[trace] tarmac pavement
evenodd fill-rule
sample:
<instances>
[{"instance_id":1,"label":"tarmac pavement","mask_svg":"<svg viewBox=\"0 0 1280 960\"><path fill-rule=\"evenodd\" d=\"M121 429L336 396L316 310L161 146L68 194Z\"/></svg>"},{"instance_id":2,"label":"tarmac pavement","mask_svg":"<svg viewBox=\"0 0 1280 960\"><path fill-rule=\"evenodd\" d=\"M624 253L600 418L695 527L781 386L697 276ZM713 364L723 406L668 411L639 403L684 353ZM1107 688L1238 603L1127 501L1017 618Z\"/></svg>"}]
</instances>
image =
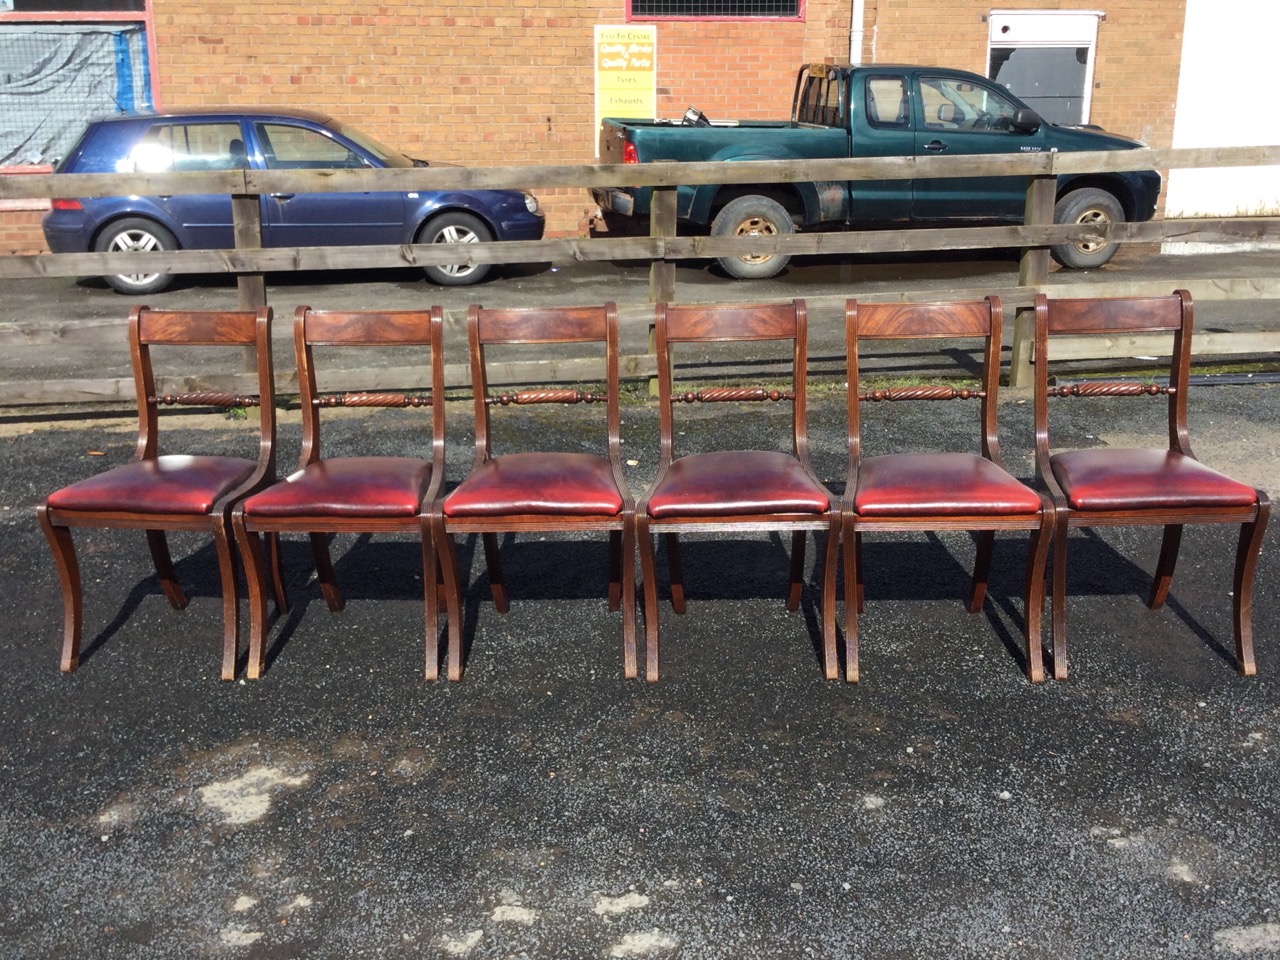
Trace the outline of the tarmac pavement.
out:
<instances>
[{"instance_id":1,"label":"tarmac pavement","mask_svg":"<svg viewBox=\"0 0 1280 960\"><path fill-rule=\"evenodd\" d=\"M785 613L785 543L768 534L742 541L686 537L687 615L662 610L663 678L656 686L622 679L619 616L606 610L604 541L528 537L503 543L512 610L502 617L490 605L481 551L465 540L467 669L461 684L421 680L421 588L416 543L392 537L339 537L334 556L347 610L330 615L315 584L304 539L285 543L293 611L272 621L270 666L261 681L220 683L217 566L207 537L173 535L175 561L192 603L177 613L163 600L141 537L121 530L77 532L85 589L85 656L77 673L57 672L62 613L55 570L32 509L51 489L130 458L134 426L129 417L35 421L9 416L0 423L0 649L7 667L0 691L0 951L5 958L724 958L1183 958L1280 956L1280 613L1276 524L1269 530L1257 575L1254 617L1259 676L1240 679L1233 667L1230 584L1235 530L1189 528L1168 605L1156 612L1143 605L1160 533L1128 528L1073 533L1070 554L1071 680L1032 686L1021 672L1023 535L999 537L988 600L977 616L963 609L973 545L967 536L868 536L861 685L825 682L820 667L814 545L801 612ZM1277 492L1280 392L1273 386L1197 387L1190 398L1191 435L1203 460ZM1064 445L1118 444L1163 435L1162 402L1059 404L1054 436ZM931 404L928 418L875 410L868 448L953 443L974 433L972 406ZM600 410L539 408L502 418L497 444L584 448ZM422 440L412 411L335 417L328 452L404 451ZM780 443L786 410L752 407L689 419L687 442L768 447ZM837 487L844 467L844 399L819 389L809 411L817 470ZM640 492L656 464L656 410L638 401L623 410L631 485ZM179 414L168 449L217 449L245 441L244 422ZM1030 474L1030 404L1008 396L1001 408L1004 453L1015 473ZM458 480L471 460L468 405L449 406L449 479ZM298 449L297 414L286 411L279 441L284 470Z\"/></svg>"}]
</instances>

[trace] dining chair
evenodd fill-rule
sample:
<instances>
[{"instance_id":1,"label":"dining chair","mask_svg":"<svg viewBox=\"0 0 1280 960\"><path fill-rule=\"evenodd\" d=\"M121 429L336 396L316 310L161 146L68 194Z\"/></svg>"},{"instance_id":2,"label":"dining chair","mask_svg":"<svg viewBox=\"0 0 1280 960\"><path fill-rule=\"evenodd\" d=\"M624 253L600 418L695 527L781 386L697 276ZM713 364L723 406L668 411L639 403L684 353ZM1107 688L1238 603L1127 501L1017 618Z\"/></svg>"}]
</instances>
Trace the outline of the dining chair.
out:
<instances>
[{"instance_id":1,"label":"dining chair","mask_svg":"<svg viewBox=\"0 0 1280 960\"><path fill-rule=\"evenodd\" d=\"M211 531L220 573L223 610L222 680L234 680L237 667L237 583L229 517L232 506L240 498L269 484L275 477L275 416L270 329L272 314L268 307L245 311L161 311L138 305L129 312L128 334L140 425L133 460L53 492L37 510L38 520L52 550L59 574L64 605L64 628L61 669L68 673L78 666L81 648L83 603L80 571L71 530L77 527L145 529L152 560L164 594L173 608L184 609L189 601L176 576L165 531ZM160 453L159 407L175 407L256 408L257 459L217 454ZM190 360L189 348L246 348L255 370L257 394L202 389L158 391L151 354L156 347L183 352L183 362Z\"/></svg>"},{"instance_id":2,"label":"dining chair","mask_svg":"<svg viewBox=\"0 0 1280 960\"><path fill-rule=\"evenodd\" d=\"M1003 464L998 437L998 403L1003 315L999 298L990 296L981 301L871 304L850 300L846 306L846 339L848 374L848 471L841 518L845 566L845 677L850 683L860 680L858 614L865 609L862 545L863 533L881 531L974 531L978 536L968 604L969 613L980 612L986 596L996 531L1030 530L1024 589L1026 674L1032 682L1044 681L1041 634L1045 571L1054 518L1053 502L1013 476ZM956 400L978 402L977 453L936 450L864 455L862 407L869 404ZM863 343L921 341L936 344L965 340L982 342L982 374L976 386L949 384L866 387L860 350Z\"/></svg>"},{"instance_id":3,"label":"dining chair","mask_svg":"<svg viewBox=\"0 0 1280 960\"><path fill-rule=\"evenodd\" d=\"M598 306L486 309L477 304L469 307L467 323L475 426L475 453L469 473L433 510L433 522L450 610L448 676L459 680L463 671L461 619L461 579L453 539L454 534L480 534L494 606L501 615L508 612L509 604L497 534L608 532L609 538L608 581L609 609L622 612L624 675L630 679L637 675L635 634L634 503L625 479L621 455L617 308L612 302ZM546 450L537 447L494 455L490 417L495 408L578 403L605 405L605 436L599 452ZM560 387L490 392L490 349L536 345L594 343L603 348L604 392Z\"/></svg>"},{"instance_id":4,"label":"dining chair","mask_svg":"<svg viewBox=\"0 0 1280 960\"><path fill-rule=\"evenodd\" d=\"M420 538L426 622L424 676L429 680L438 677L438 623L437 556L431 536L430 509L442 489L445 469L445 415L442 346L443 310L438 306L425 311L320 311L304 305L296 309L293 328L302 421L302 447L297 471L240 502L233 511L232 523L245 566L250 605L249 679L259 679L264 666L267 625L267 581L269 572L278 609L285 613L289 605L277 539L281 533L308 533L320 588L330 611L339 612L345 607L330 558L329 535L341 533L411 533ZM321 441L322 409L416 408L429 407L430 432L423 431L420 454L325 456ZM399 353L425 349L420 378L430 392L321 392L318 386L316 348L367 348ZM372 428L360 431L367 438Z\"/></svg>"},{"instance_id":5,"label":"dining chair","mask_svg":"<svg viewBox=\"0 0 1280 960\"><path fill-rule=\"evenodd\" d=\"M838 501L818 479L810 460L806 410L807 310L802 299L788 303L707 306L656 304L655 331L658 374L660 447L657 475L636 508L643 585L646 638L646 680L659 680L659 608L653 535L662 534L666 548L673 610L682 614L687 609L678 535L685 532L752 533L778 531L791 533L791 559L786 604L791 613L799 608L803 588L805 541L808 533L826 533L825 573L835 571L839 518ZM775 402L791 404L791 422L784 450L746 450L718 449L676 456L675 408L681 404ZM680 389L673 381L673 352L717 344L772 342L789 348L789 371L784 388L756 386L704 386L699 389ZM824 588L821 603L824 671L829 679L836 679L835 590Z\"/></svg>"},{"instance_id":6,"label":"dining chair","mask_svg":"<svg viewBox=\"0 0 1280 960\"><path fill-rule=\"evenodd\" d=\"M1232 593L1237 669L1244 676L1256 674L1252 637L1252 602L1254 574L1270 511L1268 495L1203 464L1191 450L1187 414L1193 322L1192 298L1186 290L1166 296L1098 299L1052 299L1038 294L1035 301L1035 409L1037 474L1057 507L1051 592L1053 667L1057 680L1068 677L1066 614L1068 533L1073 528L1113 526L1162 526L1163 537L1147 605L1158 610L1168 595L1185 524L1240 524ZM1049 435L1049 399L1075 397L1106 398L1163 395L1167 401L1167 444L1148 448L1098 446L1052 453ZM1160 382L1086 380L1051 384L1050 355L1053 337L1105 336L1127 337L1142 334L1169 335L1169 375Z\"/></svg>"}]
</instances>

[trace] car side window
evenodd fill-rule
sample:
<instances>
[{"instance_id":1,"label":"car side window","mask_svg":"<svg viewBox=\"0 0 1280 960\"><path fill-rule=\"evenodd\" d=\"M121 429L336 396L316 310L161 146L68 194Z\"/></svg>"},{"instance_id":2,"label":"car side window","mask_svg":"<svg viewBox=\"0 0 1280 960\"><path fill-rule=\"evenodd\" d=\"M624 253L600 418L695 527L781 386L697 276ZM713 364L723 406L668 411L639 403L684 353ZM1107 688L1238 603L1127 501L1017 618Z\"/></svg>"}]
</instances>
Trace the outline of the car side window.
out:
<instances>
[{"instance_id":1,"label":"car side window","mask_svg":"<svg viewBox=\"0 0 1280 960\"><path fill-rule=\"evenodd\" d=\"M970 132L984 132L996 134L1012 133L1011 122L1017 108L1011 101L992 88L984 85L950 78L920 77L921 102L923 106L926 126L932 129L954 129Z\"/></svg>"},{"instance_id":2,"label":"car side window","mask_svg":"<svg viewBox=\"0 0 1280 960\"><path fill-rule=\"evenodd\" d=\"M117 166L120 172L180 172L242 169L248 166L244 144L238 123L159 123L151 126L130 151L125 161Z\"/></svg>"},{"instance_id":3,"label":"car side window","mask_svg":"<svg viewBox=\"0 0 1280 960\"><path fill-rule=\"evenodd\" d=\"M896 128L907 128L910 124L910 113L905 76L869 76L865 82L866 112L868 121L873 127Z\"/></svg>"},{"instance_id":4,"label":"car side window","mask_svg":"<svg viewBox=\"0 0 1280 960\"><path fill-rule=\"evenodd\" d=\"M308 169L359 168L367 165L359 155L330 136L310 128L278 123L257 123L255 127L268 169Z\"/></svg>"}]
</instances>

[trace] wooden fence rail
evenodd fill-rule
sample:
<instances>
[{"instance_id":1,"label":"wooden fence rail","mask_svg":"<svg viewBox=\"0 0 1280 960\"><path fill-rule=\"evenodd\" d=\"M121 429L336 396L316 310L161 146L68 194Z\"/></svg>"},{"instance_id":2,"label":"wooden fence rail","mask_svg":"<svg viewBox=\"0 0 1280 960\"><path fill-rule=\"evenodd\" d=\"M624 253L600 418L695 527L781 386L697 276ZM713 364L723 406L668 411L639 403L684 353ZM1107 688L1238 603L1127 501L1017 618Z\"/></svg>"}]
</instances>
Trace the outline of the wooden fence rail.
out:
<instances>
[{"instance_id":1,"label":"wooden fence rail","mask_svg":"<svg viewBox=\"0 0 1280 960\"><path fill-rule=\"evenodd\" d=\"M266 303L265 272L399 267L438 264L522 263L645 259L651 263L650 302L675 299L675 264L682 260L745 254L867 254L960 249L1023 248L1018 284L1003 290L948 291L953 297L999 293L1015 313L1011 383L1016 386L1030 383L1030 306L1035 294L1103 296L1166 291L1112 283L1050 285L1048 246L1078 239L1140 243L1167 241L1238 242L1280 238L1280 218L1263 217L1165 220L1097 226L1052 224L1056 176L1068 173L1280 164L1280 146L1057 153L739 162L473 168L443 167L388 169L0 176L0 199L221 193L233 196L235 250L176 250L150 254L102 253L0 256L0 279L82 276L118 272L225 273L237 275L242 307ZM654 187L649 237L550 240L480 244L262 248L261 195L273 193L614 186L621 183ZM1029 178L1024 225L813 233L763 238L678 236L676 226L675 185L769 183L839 180L1020 176ZM33 325L0 325L0 344L10 346L91 341L107 328L118 337L118 322L35 329ZM1198 299L1280 298L1280 278L1226 277L1192 285ZM1197 337L1196 353L1280 352L1280 331ZM53 385L62 399L116 398L121 384L110 379ZM54 402L42 385L14 382L0 385L0 402ZM632 376L651 376L652 358L630 356L625 365ZM922 299L928 294L907 290L882 299ZM385 370L368 387L412 386L385 381ZM1130 356L1131 345L1112 345ZM735 297L726 283L726 300Z\"/></svg>"}]
</instances>

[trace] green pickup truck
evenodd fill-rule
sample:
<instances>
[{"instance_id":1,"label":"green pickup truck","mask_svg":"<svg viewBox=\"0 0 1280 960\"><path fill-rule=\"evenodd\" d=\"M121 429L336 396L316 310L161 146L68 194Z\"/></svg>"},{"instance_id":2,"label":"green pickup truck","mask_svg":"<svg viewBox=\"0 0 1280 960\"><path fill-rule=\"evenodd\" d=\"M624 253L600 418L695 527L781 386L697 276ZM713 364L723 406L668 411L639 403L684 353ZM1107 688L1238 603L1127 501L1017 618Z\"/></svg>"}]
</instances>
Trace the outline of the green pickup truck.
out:
<instances>
[{"instance_id":1,"label":"green pickup truck","mask_svg":"<svg viewBox=\"0 0 1280 960\"><path fill-rule=\"evenodd\" d=\"M789 160L1139 149L1143 143L1089 127L1050 124L996 83L970 72L923 66L809 64L799 69L790 121L714 122L691 108L680 121L604 118L600 133L600 162ZM880 227L893 224L1020 223L1024 217L1027 177L974 177L684 186L678 189L677 213L682 222L720 237L786 234L796 231ZM1151 220L1162 183L1158 171L1067 174L1058 178L1055 223L1101 223ZM592 193L608 223L619 217L647 217L651 192L650 188L600 188ZM1076 268L1099 267L1112 257L1118 244L1091 241L1054 246L1051 254L1062 265ZM790 258L784 254L720 258L721 267L736 278L767 278L779 272Z\"/></svg>"}]
</instances>

